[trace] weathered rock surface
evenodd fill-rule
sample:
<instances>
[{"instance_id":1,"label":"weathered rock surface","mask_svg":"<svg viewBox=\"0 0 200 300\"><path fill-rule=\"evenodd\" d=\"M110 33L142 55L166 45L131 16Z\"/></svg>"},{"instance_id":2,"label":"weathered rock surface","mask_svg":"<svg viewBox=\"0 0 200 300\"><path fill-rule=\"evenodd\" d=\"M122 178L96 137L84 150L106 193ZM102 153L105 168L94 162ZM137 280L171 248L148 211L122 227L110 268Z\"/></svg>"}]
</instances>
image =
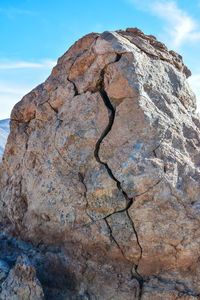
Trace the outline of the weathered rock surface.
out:
<instances>
[{"instance_id":1,"label":"weathered rock surface","mask_svg":"<svg viewBox=\"0 0 200 300\"><path fill-rule=\"evenodd\" d=\"M74 44L60 59L47 80L23 98L13 109L11 116L11 129L0 169L1 221L4 230L32 243L36 246L44 244L50 247L59 247L60 254L49 251L48 257L54 257L54 265L49 264L49 269L54 267L57 280L61 280L60 289L65 286L72 296L60 295L55 299L144 299L200 299L200 259L200 120L195 111L196 106L195 97L189 87L186 79L191 73L184 65L181 57L151 36L147 36L137 29L127 29L126 31L106 32L100 35L93 33L84 37ZM47 299L53 299L47 291ZM55 295L60 291L55 287Z\"/></svg>"},{"instance_id":2,"label":"weathered rock surface","mask_svg":"<svg viewBox=\"0 0 200 300\"><path fill-rule=\"evenodd\" d=\"M30 264L30 262L26 256L20 256L17 260L14 268L10 271L8 276L6 280L3 282L2 286L2 290L0 294L0 299L3 300L40 300L44 299L44 296L43 291L41 285L36 276L36 272L34 267Z\"/></svg>"}]
</instances>

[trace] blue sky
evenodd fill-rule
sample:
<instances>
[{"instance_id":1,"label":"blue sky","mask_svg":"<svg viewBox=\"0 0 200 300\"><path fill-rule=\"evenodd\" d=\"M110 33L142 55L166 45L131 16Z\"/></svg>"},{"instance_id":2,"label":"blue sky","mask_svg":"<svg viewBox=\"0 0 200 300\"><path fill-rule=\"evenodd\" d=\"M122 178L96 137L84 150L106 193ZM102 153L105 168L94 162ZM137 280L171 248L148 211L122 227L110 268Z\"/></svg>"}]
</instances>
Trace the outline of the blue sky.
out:
<instances>
[{"instance_id":1,"label":"blue sky","mask_svg":"<svg viewBox=\"0 0 200 300\"><path fill-rule=\"evenodd\" d=\"M9 117L12 106L21 99L23 95L39 84L44 81L49 74L58 57L62 55L77 39L90 32L102 32L105 30L111 30L124 29L128 27L138 27L146 33L155 35L158 39L166 44L168 48L176 51L182 55L185 63L191 70L193 74L189 81L197 96L200 108L200 61L199 57L200 49L200 0L176 0L172 1L164 0L104 0L98 1L87 0L83 1L79 0L72 1L60 0L0 0L0 108L0 119Z\"/></svg>"}]
</instances>

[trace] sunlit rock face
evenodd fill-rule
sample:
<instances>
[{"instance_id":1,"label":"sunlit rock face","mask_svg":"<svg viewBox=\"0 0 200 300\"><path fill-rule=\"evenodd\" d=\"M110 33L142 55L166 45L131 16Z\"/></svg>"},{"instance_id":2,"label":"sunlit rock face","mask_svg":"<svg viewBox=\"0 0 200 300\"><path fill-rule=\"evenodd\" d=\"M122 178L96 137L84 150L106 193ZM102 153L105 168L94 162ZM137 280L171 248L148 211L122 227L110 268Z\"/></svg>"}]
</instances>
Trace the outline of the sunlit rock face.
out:
<instances>
[{"instance_id":1,"label":"sunlit rock face","mask_svg":"<svg viewBox=\"0 0 200 300\"><path fill-rule=\"evenodd\" d=\"M187 82L190 71L184 66L181 56L172 51L168 51L165 45L157 41L155 37L145 35L138 29L129 28L125 31L107 32L100 34L93 33L85 36L77 42L61 57L47 80L24 97L13 109L11 116L11 129L1 166L1 179L0 183L1 195L0 207L1 221L4 230L32 243L36 246L43 244L51 248L57 246L64 257L62 273L71 280L71 286L67 286L76 299L198 299L200 274L199 257L200 245L200 120L195 113L196 105L195 97ZM55 259L55 270L61 266Z\"/></svg>"}]
</instances>

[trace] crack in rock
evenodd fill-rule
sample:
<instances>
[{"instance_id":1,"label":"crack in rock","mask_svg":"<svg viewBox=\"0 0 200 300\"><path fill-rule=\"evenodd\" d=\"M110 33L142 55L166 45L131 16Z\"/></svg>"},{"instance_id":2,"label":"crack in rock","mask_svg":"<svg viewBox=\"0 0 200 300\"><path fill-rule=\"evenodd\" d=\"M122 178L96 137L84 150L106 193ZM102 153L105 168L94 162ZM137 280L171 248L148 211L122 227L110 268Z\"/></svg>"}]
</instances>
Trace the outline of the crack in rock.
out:
<instances>
[{"instance_id":1,"label":"crack in rock","mask_svg":"<svg viewBox=\"0 0 200 300\"><path fill-rule=\"evenodd\" d=\"M79 93L76 85L73 81L69 79L69 76L67 79L71 84L72 82L72 84L74 88L74 96L75 96L79 95Z\"/></svg>"},{"instance_id":2,"label":"crack in rock","mask_svg":"<svg viewBox=\"0 0 200 300\"><path fill-rule=\"evenodd\" d=\"M142 257L143 250L141 244L140 244L138 235L134 225L134 223L128 212L128 210L131 206L133 202L133 198L129 198L126 192L122 189L121 182L116 178L106 162L104 162L100 159L99 154L100 146L103 140L108 134L111 130L114 122L115 116L115 110L111 103L111 102L104 88L104 79L105 69L109 64L104 67L104 68L101 72L100 77L99 90L101 97L104 102L104 103L107 108L109 117L109 121L107 126L101 135L96 144L95 150L94 151L94 155L96 159L96 161L105 167L109 176L111 177L111 179L115 181L118 189L123 195L126 200L127 205L125 209L115 212L105 217L104 219L107 225L111 237L119 249L125 259L127 260L120 246L114 237L112 233L112 230L107 220L108 217L112 215L117 213L126 211L126 213L130 221L134 233L136 237L137 243L139 247L140 251L140 256L137 265L134 265L134 267L136 275L132 273L132 277L136 278L139 284L140 288L139 296L138 299L140 300L141 299L144 280L142 276L137 271L139 263ZM122 55L118 54L117 54L115 62L119 61Z\"/></svg>"},{"instance_id":3,"label":"crack in rock","mask_svg":"<svg viewBox=\"0 0 200 300\"><path fill-rule=\"evenodd\" d=\"M89 204L87 198L87 186L84 181L84 177L82 173L80 172L78 172L79 181L84 185L85 191L84 193L84 197L86 201L86 207L85 211L87 215L91 220L92 223L86 224L88 225L94 223L95 223L95 222L91 215L87 212Z\"/></svg>"},{"instance_id":4,"label":"crack in rock","mask_svg":"<svg viewBox=\"0 0 200 300\"><path fill-rule=\"evenodd\" d=\"M58 109L55 109L49 102L48 100L47 102L53 111L57 114L58 114Z\"/></svg>"},{"instance_id":5,"label":"crack in rock","mask_svg":"<svg viewBox=\"0 0 200 300\"><path fill-rule=\"evenodd\" d=\"M106 224L109 230L109 232L110 236L119 249L123 257L127 260L124 253L119 244L115 238L112 233L112 229L109 224L107 220L107 218L104 218Z\"/></svg>"}]
</instances>

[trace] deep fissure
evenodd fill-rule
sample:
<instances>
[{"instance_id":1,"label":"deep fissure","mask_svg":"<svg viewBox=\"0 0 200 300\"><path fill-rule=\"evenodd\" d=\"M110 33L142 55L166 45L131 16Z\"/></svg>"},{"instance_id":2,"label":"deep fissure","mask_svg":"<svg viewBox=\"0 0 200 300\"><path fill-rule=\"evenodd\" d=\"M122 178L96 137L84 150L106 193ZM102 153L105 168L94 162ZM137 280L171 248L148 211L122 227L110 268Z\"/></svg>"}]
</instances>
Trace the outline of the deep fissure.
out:
<instances>
[{"instance_id":1,"label":"deep fissure","mask_svg":"<svg viewBox=\"0 0 200 300\"><path fill-rule=\"evenodd\" d=\"M54 108L51 104L51 102L50 104L47 100L47 102L53 111L57 114L58 114L58 109Z\"/></svg>"},{"instance_id":2,"label":"deep fissure","mask_svg":"<svg viewBox=\"0 0 200 300\"><path fill-rule=\"evenodd\" d=\"M143 277L139 274L137 270L138 270L139 261L141 260L143 251L142 252L142 247L140 244L138 235L134 225L134 223L128 212L128 210L131 206L133 202L133 198L129 198L126 192L122 189L121 182L116 178L106 162L104 162L100 159L99 154L100 146L103 140L108 134L111 130L115 119L115 110L111 103L111 102L104 88L104 79L105 69L107 66L101 71L100 77L99 90L101 97L104 102L104 103L107 108L109 117L109 121L107 126L101 135L97 142L95 147L94 154L95 157L97 162L103 165L106 169L108 174L116 183L118 190L122 193L126 200L126 207L122 210L113 213L105 217L104 219L106 223L110 233L110 235L120 250L125 259L126 259L124 254L121 248L116 240L113 236L112 234L112 230L107 220L108 217L113 214L126 211L126 213L133 229L133 231L136 237L137 243L140 249L140 256L138 262L134 267L136 275L135 276L132 272L132 277L136 278L139 284L140 288L139 296L138 299L140 300L141 299L144 281ZM120 60L121 56L120 54L119 54L117 54L115 62Z\"/></svg>"},{"instance_id":3,"label":"deep fissure","mask_svg":"<svg viewBox=\"0 0 200 300\"><path fill-rule=\"evenodd\" d=\"M75 83L71 80L70 80L68 76L67 80L71 83L72 83L74 90L74 96L80 95L79 94L79 93Z\"/></svg>"}]
</instances>

